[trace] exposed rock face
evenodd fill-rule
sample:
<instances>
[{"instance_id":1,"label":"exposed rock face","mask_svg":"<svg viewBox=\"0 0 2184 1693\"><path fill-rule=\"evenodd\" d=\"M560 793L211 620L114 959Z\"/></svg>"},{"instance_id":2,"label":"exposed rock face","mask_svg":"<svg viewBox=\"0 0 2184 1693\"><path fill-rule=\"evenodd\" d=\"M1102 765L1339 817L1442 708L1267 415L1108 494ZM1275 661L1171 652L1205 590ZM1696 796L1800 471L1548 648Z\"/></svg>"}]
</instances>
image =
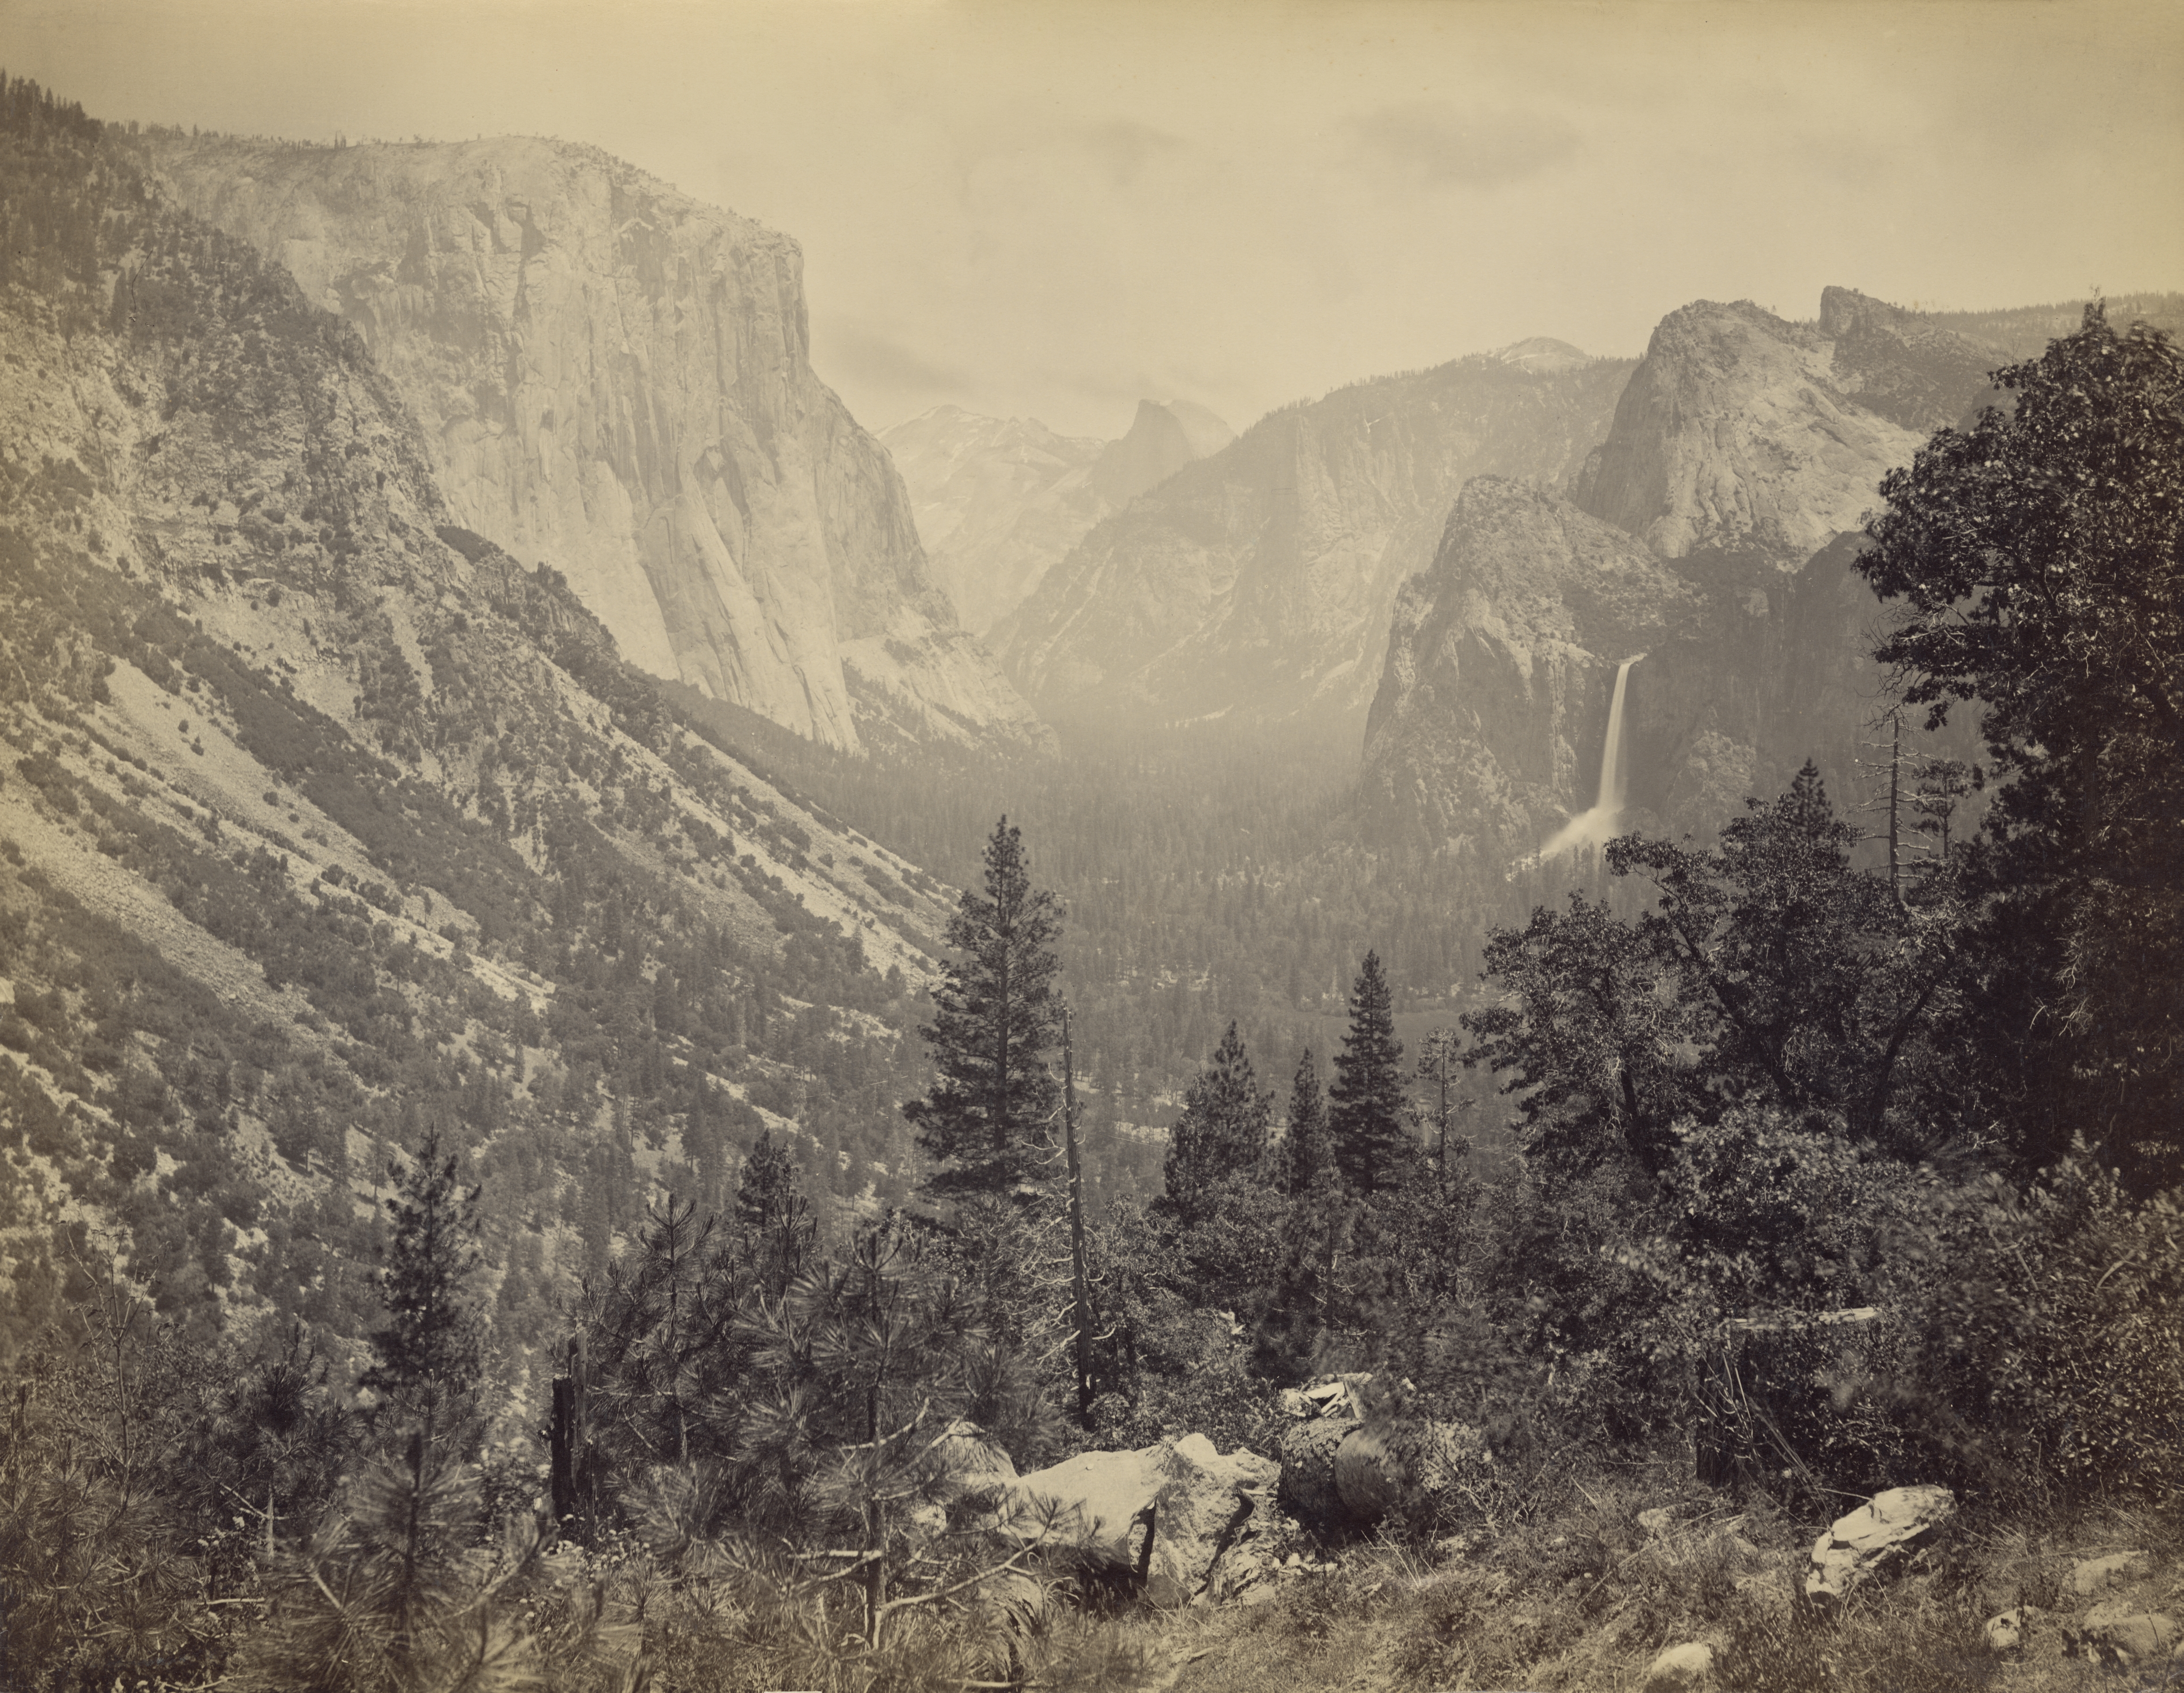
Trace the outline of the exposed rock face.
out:
<instances>
[{"instance_id":1,"label":"exposed rock face","mask_svg":"<svg viewBox=\"0 0 2184 1693\"><path fill-rule=\"evenodd\" d=\"M1129 433L1114 442L1059 436L1036 420L989 418L944 404L881 433L909 489L917 527L935 576L950 594L966 628L983 632L1022 602L1057 561L1099 521L1188 464L1217 451L1235 438L1226 423L1202 407L1142 401Z\"/></svg>"},{"instance_id":2,"label":"exposed rock face","mask_svg":"<svg viewBox=\"0 0 2184 1693\"><path fill-rule=\"evenodd\" d=\"M1839 386L1866 409L1922 434L1961 420L1992 393L1990 372L2013 361L2007 349L1948 331L1922 316L1843 287L1830 287L1822 291L1819 332L1832 343L1830 366Z\"/></svg>"},{"instance_id":3,"label":"exposed rock face","mask_svg":"<svg viewBox=\"0 0 2184 1693\"><path fill-rule=\"evenodd\" d=\"M1708 621L1704 593L1624 533L1537 488L1501 478L1478 477L1459 495L1431 570L1407 583L1396 604L1382 683L1367 726L1363 794L1376 838L1479 855L1491 866L1532 852L1596 785L1610 688L1622 659L1660 651L1664 668L1670 648L1702 643Z\"/></svg>"},{"instance_id":4,"label":"exposed rock face","mask_svg":"<svg viewBox=\"0 0 2184 1693\"><path fill-rule=\"evenodd\" d=\"M1621 398L1597 467L1574 492L1584 509L1630 532L1667 559L1708 550L1792 571L1841 532L1857 527L1886 470L1908 462L1930 425L1904 425L1888 414L1925 416L1947 384L1928 370L1963 373L1943 354L1958 338L1932 329L1919 338L1916 365L1896 375L1908 331L1861 297L1836 289L1836 323L1847 338L1832 342L1822 328L1789 322L1747 303L1696 302L1663 319ZM1969 402L1984 384L1976 372L1953 388ZM1858 403L1856 393L1870 391L1884 411ZM1976 366L1981 355L1975 348L1963 356Z\"/></svg>"},{"instance_id":5,"label":"exposed rock face","mask_svg":"<svg viewBox=\"0 0 2184 1693\"><path fill-rule=\"evenodd\" d=\"M1595 801L1616 671L1631 654L1621 756L1629 788L1621 827L1705 834L1736 812L1746 795L1779 793L1810 757L1839 800L1848 800L1880 681L1868 655L1877 604L1854 571L1858 526L1887 470L1909 461L1930 426L1955 419L1984 396L1990 352L1848 289L1828 290L1819 328L1786 322L1748 304L1687 306L1664 319L1618 406L1608 441L1572 480L1569 502L1503 483L1473 482L1456 504L1432 569L1406 587L1396 607L1381 685L1368 720L1362 803L1381 836L1507 865Z\"/></svg>"},{"instance_id":6,"label":"exposed rock face","mask_svg":"<svg viewBox=\"0 0 2184 1693\"><path fill-rule=\"evenodd\" d=\"M1163 404L1141 399L1129 431L1121 439L1106 445L1093 467L1091 481L1110 510L1117 510L1189 465L1223 449L1236 439L1234 430L1210 410L1184 402Z\"/></svg>"},{"instance_id":7,"label":"exposed rock face","mask_svg":"<svg viewBox=\"0 0 2184 1693\"><path fill-rule=\"evenodd\" d=\"M966 628L981 632L1022 601L1044 575L1109 509L1091 474L1106 443L1094 438L1061 437L1034 419L991 419L944 404L881 432L909 491L916 524L934 576L947 591Z\"/></svg>"},{"instance_id":8,"label":"exposed rock face","mask_svg":"<svg viewBox=\"0 0 2184 1693\"><path fill-rule=\"evenodd\" d=\"M1603 437L1630 363L1480 354L1417 375L1376 379L1268 415L1225 449L1185 468L1091 532L990 636L1017 682L1045 713L1097 721L1172 721L1223 713L1256 719L1355 718L1373 698L1400 585L1430 560L1451 499L1470 476L1490 473L1557 487Z\"/></svg>"},{"instance_id":9,"label":"exposed rock face","mask_svg":"<svg viewBox=\"0 0 2184 1693\"><path fill-rule=\"evenodd\" d=\"M837 745L856 746L872 735L1033 742L1044 732L929 578L902 487L885 454L811 370L800 249L788 237L688 198L595 149L535 139L327 149L178 137L162 144L161 170L181 203L287 264L310 299L354 323L417 418L453 519L530 562L543 558L560 570L633 661Z\"/></svg>"}]
</instances>

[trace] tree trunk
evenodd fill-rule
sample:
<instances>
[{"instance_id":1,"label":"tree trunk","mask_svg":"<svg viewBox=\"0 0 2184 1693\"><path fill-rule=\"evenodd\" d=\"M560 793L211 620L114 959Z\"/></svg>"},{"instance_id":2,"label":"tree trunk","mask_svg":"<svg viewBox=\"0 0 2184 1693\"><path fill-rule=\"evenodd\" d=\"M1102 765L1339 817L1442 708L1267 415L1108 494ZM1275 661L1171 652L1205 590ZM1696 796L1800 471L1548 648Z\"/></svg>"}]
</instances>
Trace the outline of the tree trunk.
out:
<instances>
[{"instance_id":1,"label":"tree trunk","mask_svg":"<svg viewBox=\"0 0 2184 1693\"><path fill-rule=\"evenodd\" d=\"M1091 1345L1093 1326L1084 1231L1081 1161L1074 1115L1073 1060L1070 1016L1066 1005L1062 1012L1064 1075L1063 1111L1072 1245L1073 1350L1079 1425L1089 1428L1092 1398Z\"/></svg>"}]
</instances>

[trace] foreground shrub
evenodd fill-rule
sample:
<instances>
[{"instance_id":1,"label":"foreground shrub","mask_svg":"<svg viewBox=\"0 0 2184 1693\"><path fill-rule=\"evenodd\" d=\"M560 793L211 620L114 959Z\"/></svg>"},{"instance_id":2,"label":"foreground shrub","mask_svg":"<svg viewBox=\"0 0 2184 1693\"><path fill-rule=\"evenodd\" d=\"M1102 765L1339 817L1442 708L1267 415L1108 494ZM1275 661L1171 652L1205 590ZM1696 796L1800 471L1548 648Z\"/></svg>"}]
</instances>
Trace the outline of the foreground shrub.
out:
<instances>
[{"instance_id":1,"label":"foreground shrub","mask_svg":"<svg viewBox=\"0 0 2184 1693\"><path fill-rule=\"evenodd\" d=\"M2184 1212L2173 1195L2132 1202L2112 1174L2074 1158L2020 1193L1994 1176L1970 1187L1930 1187L1891 1246L1897 1343L1867 1387L1913 1434L1936 1467L1973 1490L2053 1487L2066 1502L2115 1491L2153 1499L2184 1485Z\"/></svg>"}]
</instances>

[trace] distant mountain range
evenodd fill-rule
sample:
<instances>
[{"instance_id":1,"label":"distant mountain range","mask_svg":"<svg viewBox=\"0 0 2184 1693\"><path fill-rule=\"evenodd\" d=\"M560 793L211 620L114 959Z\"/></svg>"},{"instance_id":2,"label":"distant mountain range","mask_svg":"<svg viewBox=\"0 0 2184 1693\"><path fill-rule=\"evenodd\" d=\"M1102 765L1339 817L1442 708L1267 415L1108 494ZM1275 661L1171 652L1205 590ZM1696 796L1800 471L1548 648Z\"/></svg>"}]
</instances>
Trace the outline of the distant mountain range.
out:
<instances>
[{"instance_id":1,"label":"distant mountain range","mask_svg":"<svg viewBox=\"0 0 2184 1693\"><path fill-rule=\"evenodd\" d=\"M1023 600L1055 563L1094 525L1188 464L1218 450L1235 437L1225 422L1200 406L1141 401L1129 432L1116 441L1059 436L1036 420L989 418L944 404L881 432L909 489L916 522L934 575L949 593L965 627L982 633Z\"/></svg>"},{"instance_id":2,"label":"distant mountain range","mask_svg":"<svg viewBox=\"0 0 2184 1693\"><path fill-rule=\"evenodd\" d=\"M1858 527L1887 470L1908 463L1933 427L1958 420L1989 398L1988 375L2008 354L1845 288L1828 288L1816 322L1794 324L1748 303L1694 303L1664 318L1616 404L1611 431L1561 495L1502 480L1473 481L1455 502L1431 567L1404 587L1367 732L1361 803L1377 838L1477 857L1482 872L1507 871L1596 799L1612 687L1624 660L1644 654L1627 677L1628 826L1703 834L1737 812L1746 795L1781 792L1806 758L1816 760L1840 801L1854 798L1858 755L1883 691L1868 654L1880 606L1851 570Z\"/></svg>"},{"instance_id":3,"label":"distant mountain range","mask_svg":"<svg viewBox=\"0 0 2184 1693\"><path fill-rule=\"evenodd\" d=\"M1316 723L1360 720L1379 680L1394 599L1403 581L1429 564L1451 503L1470 476L1493 473L1557 487L1604 437L1633 361L1591 359L1563 343L1535 340L1420 372L1373 379L1270 414L1225 448L1178 471L1098 526L1047 571L1025 602L988 632L1013 678L1048 717L1111 727L1219 716Z\"/></svg>"}]
</instances>

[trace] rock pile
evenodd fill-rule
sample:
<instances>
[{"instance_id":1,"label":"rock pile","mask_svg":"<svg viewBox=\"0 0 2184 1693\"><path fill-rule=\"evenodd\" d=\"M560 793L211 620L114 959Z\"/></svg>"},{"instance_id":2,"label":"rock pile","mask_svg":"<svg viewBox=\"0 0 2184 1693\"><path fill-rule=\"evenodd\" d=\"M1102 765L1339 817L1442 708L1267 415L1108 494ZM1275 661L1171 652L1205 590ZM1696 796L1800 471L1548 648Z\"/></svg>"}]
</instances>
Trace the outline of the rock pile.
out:
<instances>
[{"instance_id":1,"label":"rock pile","mask_svg":"<svg viewBox=\"0 0 2184 1693\"><path fill-rule=\"evenodd\" d=\"M2168 1662L2184 1668L2184 1626L2180 1626L2176 1603L2181 1587L2173 1578L2164 1587L2153 1558L2143 1550L2134 1550L2075 1562L2065 1586L2068 1595L2092 1603L2073 1617L2060 1617L2036 1607L2021 1605L1990 1619L1984 1629L1989 1646L1997 1651L2031 1655L2042 1645L2118 1670L2137 1669Z\"/></svg>"}]
</instances>

